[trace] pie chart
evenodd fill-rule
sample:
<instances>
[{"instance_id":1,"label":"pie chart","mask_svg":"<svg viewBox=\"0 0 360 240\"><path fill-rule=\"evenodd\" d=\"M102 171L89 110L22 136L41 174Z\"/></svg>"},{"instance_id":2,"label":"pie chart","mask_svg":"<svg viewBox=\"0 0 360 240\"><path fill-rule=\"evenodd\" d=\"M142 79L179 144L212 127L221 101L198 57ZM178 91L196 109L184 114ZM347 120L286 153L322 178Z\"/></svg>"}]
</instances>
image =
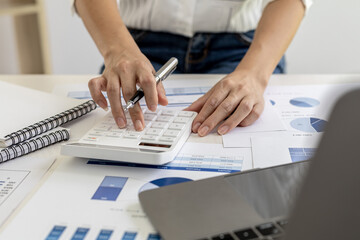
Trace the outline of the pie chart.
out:
<instances>
[{"instance_id":1,"label":"pie chart","mask_svg":"<svg viewBox=\"0 0 360 240\"><path fill-rule=\"evenodd\" d=\"M327 121L321 119L315 118L298 118L291 121L290 124L294 129L304 132L312 133L317 132L323 132Z\"/></svg>"},{"instance_id":2,"label":"pie chart","mask_svg":"<svg viewBox=\"0 0 360 240\"><path fill-rule=\"evenodd\" d=\"M147 183L140 188L140 192L152 189L166 186L176 184L185 182L192 181L191 179L176 177L166 177L168 178L163 178L157 179Z\"/></svg>"},{"instance_id":3,"label":"pie chart","mask_svg":"<svg viewBox=\"0 0 360 240\"><path fill-rule=\"evenodd\" d=\"M317 100L312 98L304 97L298 97L300 98L295 98L290 100L290 104L297 107L309 108L314 107L320 104L321 103Z\"/></svg>"}]
</instances>

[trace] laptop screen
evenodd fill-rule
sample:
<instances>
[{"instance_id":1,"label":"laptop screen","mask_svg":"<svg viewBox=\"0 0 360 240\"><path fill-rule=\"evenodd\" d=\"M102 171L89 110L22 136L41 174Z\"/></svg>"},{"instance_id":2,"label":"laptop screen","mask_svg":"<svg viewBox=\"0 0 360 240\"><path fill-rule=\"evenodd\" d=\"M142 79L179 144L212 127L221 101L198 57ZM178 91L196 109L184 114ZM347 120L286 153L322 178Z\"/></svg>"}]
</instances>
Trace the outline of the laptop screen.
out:
<instances>
[{"instance_id":1,"label":"laptop screen","mask_svg":"<svg viewBox=\"0 0 360 240\"><path fill-rule=\"evenodd\" d=\"M225 180L244 198L255 210L260 216L267 219L283 216L287 216L300 190L301 181L305 176L306 171L309 165L308 161L291 164L264 169L260 171L253 171L236 175L232 175L225 177Z\"/></svg>"}]
</instances>

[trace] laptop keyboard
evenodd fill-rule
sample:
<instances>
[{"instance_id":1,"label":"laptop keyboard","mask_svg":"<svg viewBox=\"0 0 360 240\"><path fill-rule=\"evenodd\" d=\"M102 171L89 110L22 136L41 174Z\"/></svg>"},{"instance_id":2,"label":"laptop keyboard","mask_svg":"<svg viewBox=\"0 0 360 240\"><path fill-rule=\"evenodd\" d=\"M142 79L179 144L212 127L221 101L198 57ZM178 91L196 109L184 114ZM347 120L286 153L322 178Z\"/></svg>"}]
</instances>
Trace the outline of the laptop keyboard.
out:
<instances>
[{"instance_id":1,"label":"laptop keyboard","mask_svg":"<svg viewBox=\"0 0 360 240\"><path fill-rule=\"evenodd\" d=\"M281 240L284 234L285 227L287 224L287 220L279 220L281 221L274 222L270 222L258 225L252 228L248 228L244 229L236 230L232 232L226 233L222 233L218 235L214 236L209 239L210 238L197 239L200 240Z\"/></svg>"}]
</instances>

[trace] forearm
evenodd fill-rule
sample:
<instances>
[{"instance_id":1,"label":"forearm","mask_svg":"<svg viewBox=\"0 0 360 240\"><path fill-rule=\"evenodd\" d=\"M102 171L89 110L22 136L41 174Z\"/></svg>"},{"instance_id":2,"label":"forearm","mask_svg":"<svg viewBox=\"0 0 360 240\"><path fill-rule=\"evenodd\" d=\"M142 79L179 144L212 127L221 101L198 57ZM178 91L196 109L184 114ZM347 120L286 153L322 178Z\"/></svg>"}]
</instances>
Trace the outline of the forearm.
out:
<instances>
[{"instance_id":1,"label":"forearm","mask_svg":"<svg viewBox=\"0 0 360 240\"><path fill-rule=\"evenodd\" d=\"M116 52L120 52L124 49L137 48L136 44L133 40L125 25L122 20L118 11L116 0L76 0L76 8L86 27L96 44L101 54L105 59L110 54Z\"/></svg>"},{"instance_id":2,"label":"forearm","mask_svg":"<svg viewBox=\"0 0 360 240\"><path fill-rule=\"evenodd\" d=\"M298 28L304 15L305 8L301 0L275 0L266 7L260 20L252 43L246 55L237 68L237 70L244 70L252 72L266 85L269 78L278 63L288 47Z\"/></svg>"}]
</instances>

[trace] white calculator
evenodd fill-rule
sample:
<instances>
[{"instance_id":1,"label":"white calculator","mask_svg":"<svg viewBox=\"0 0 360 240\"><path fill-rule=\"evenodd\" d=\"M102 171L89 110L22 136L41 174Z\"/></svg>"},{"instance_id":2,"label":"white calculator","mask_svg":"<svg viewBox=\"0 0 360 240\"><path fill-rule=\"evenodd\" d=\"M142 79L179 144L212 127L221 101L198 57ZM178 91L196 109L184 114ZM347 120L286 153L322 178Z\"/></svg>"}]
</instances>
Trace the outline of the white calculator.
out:
<instances>
[{"instance_id":1,"label":"white calculator","mask_svg":"<svg viewBox=\"0 0 360 240\"><path fill-rule=\"evenodd\" d=\"M126 113L127 123L127 128L121 129L116 125L111 113L107 114L102 121L97 124L90 130L78 141L62 145L61 152L64 155L88 158L146 164L161 165L169 162L173 160L191 133L191 126L193 121L197 114L196 112L173 110L174 109L163 108L153 112L148 110L144 110L145 127L143 131L136 131L132 123L129 113Z\"/></svg>"}]
</instances>

